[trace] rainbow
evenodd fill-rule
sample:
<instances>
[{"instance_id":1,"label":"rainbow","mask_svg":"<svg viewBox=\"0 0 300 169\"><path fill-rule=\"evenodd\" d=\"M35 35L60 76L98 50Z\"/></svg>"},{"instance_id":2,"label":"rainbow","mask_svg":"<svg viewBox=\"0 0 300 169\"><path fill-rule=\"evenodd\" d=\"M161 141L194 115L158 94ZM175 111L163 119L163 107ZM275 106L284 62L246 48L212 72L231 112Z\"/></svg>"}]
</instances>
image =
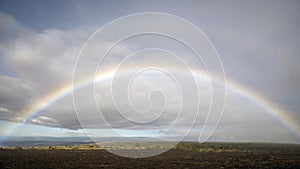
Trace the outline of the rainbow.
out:
<instances>
[{"instance_id":1,"label":"rainbow","mask_svg":"<svg viewBox=\"0 0 300 169\"><path fill-rule=\"evenodd\" d=\"M81 80L77 86L73 86L73 83L68 83L54 90L43 97L33 104L29 105L21 111L22 115L16 118L16 122L22 120L22 122L20 122L15 125L9 126L5 134L5 137L9 137L20 127L33 117L39 115L41 111L51 105L65 97L71 95L73 91L82 89L83 88L94 83L95 82L99 82L111 79L113 78L115 71L111 69L111 70L100 71L102 72L97 75L94 82L94 78L88 78ZM296 121L291 117L289 112L282 109L269 101L259 94L241 85L230 80L226 79L226 89L243 97L249 100L257 105L267 112L280 122L287 128L300 140L300 127ZM195 75L199 78L205 80L209 80L206 73L201 70L192 70L193 75Z\"/></svg>"}]
</instances>

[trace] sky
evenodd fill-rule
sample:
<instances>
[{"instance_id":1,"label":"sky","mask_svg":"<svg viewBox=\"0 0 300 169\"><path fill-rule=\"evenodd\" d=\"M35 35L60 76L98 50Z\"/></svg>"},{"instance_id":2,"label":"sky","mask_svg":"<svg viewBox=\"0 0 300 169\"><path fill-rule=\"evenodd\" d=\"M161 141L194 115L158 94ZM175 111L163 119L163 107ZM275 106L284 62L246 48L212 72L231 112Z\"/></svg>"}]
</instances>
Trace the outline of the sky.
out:
<instances>
[{"instance_id":1,"label":"sky","mask_svg":"<svg viewBox=\"0 0 300 169\"><path fill-rule=\"evenodd\" d=\"M62 137L81 136L104 137L120 136L161 137L182 137L186 135L196 140L201 132L209 141L266 142L300 143L300 70L299 66L300 22L300 2L295 0L283 1L272 0L258 1L139 1L29 1L25 3L0 0L0 134L1 140L11 136L45 136ZM184 40L196 42L197 38L189 26L184 25L172 26L165 23L162 17L155 20L141 17L133 21L124 22L114 27L107 24L121 17L144 12L167 13L184 19L198 28L209 38L211 44L201 35L198 47L209 53L212 44L219 56L220 63L211 67L202 62L180 42L168 37L146 34L128 39L118 44L100 64L101 55L121 33L154 27L158 29L166 27L167 31L189 37ZM226 90L226 99L223 104L212 106L217 111L211 116L211 121L205 122L213 98L223 100L222 89ZM108 33L95 32L106 25ZM221 66L224 73L208 69ZM223 85L222 75L225 75L226 86ZM197 106L199 106L199 116L195 115ZM142 69L156 66L161 69ZM216 82L218 86L214 89L211 85ZM209 79L210 74L216 81Z\"/></svg>"}]
</instances>

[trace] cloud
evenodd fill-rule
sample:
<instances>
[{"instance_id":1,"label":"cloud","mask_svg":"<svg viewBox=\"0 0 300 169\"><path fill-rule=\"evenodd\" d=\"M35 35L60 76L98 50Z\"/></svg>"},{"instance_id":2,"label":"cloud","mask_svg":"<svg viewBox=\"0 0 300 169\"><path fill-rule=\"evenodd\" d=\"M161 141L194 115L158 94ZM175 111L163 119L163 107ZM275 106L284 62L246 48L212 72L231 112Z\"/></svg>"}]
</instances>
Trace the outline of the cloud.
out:
<instances>
[{"instance_id":1,"label":"cloud","mask_svg":"<svg viewBox=\"0 0 300 169\"><path fill-rule=\"evenodd\" d=\"M60 127L57 125L57 121L56 120L49 117L43 116L39 116L39 117L32 119L31 120L32 123L35 124L47 126L54 127Z\"/></svg>"},{"instance_id":2,"label":"cloud","mask_svg":"<svg viewBox=\"0 0 300 169\"><path fill-rule=\"evenodd\" d=\"M62 86L71 82L76 58L83 44L95 29L94 27L89 27L66 30L52 28L37 32L22 25L12 17L0 12L0 35L4 35L0 42L0 56L9 71L14 72L15 77L0 76L0 101L1 105L0 114L0 120L15 121L21 115L24 108L34 104L42 98ZM141 130L161 130L166 129L172 124L176 124L179 129L170 131L170 135L184 133L195 119L192 108L185 109L180 119L175 122L180 105L179 92L173 80L158 72L147 73L136 78L131 88L133 103L138 109L146 110L153 102L155 112L159 110L163 99L167 99L168 103L164 114L156 120L146 125L132 122L119 114L113 102L110 87L113 80L109 78L96 84L96 98L99 103L101 112L95 103L92 83L82 88L75 93L77 114L75 113L72 96L68 95L56 101L52 104L41 110L29 122L34 124L52 127L59 127L76 130L82 127L92 129L106 129L111 126L118 129ZM229 43L233 41L241 46L235 46L236 56L229 52L223 58L226 71L229 71L229 76L238 78L247 75L244 82L246 83L252 76L256 77L262 72L273 80L277 77L281 78L292 72L299 70L289 62L285 63L285 59L275 51L270 52L268 48L264 49L255 47L260 38L249 35L242 30L233 37L227 34L230 28L224 31L220 31L216 38L221 37L219 43ZM264 128L271 133L271 138L276 139L276 132L268 127L275 125L284 133L289 133L281 124L271 118L265 110L233 92L229 92L226 108L222 122L216 135L221 139L225 139L261 136L260 130L257 126ZM152 40L142 39L136 39L127 44L120 44L105 60L103 70L116 68L117 64L129 54L138 49L150 46L165 47L177 54L190 65L203 69L191 53L181 48L179 44L166 39L154 44L152 43L159 37L148 37ZM92 77L99 60L96 51L102 50L111 45L111 41L100 39L92 42L90 50L84 56L84 60L77 66L80 66L79 78ZM196 122L196 131L192 131L191 136L198 136L198 127L204 124L212 93L208 89L210 84L199 77L197 81L201 86L199 90L202 97L200 101L200 115ZM290 85L295 91L300 88L286 81L280 83L276 79L275 89L267 87L269 92L277 89L281 92L288 90L286 86ZM272 62L280 71L276 74L272 74L271 67L263 66L262 70L256 69L259 63L264 63L275 58ZM245 46L254 47L257 53L252 53L248 68L243 66L247 59L249 50ZM158 94L149 99L149 94L154 89L160 89L165 92L165 98ZM167 63L171 64L165 55L156 52L161 63ZM146 60L138 58L132 61L133 65L150 63ZM116 98L120 100L119 104L126 104L126 96ZM140 120L149 119L154 115L145 113ZM187 77L178 75L178 80L189 82ZM118 83L114 88L119 89L124 88L125 83ZM191 88L192 83L185 83L181 87L186 89ZM195 98L187 98L186 104L192 104ZM298 61L292 53L287 57L291 60ZM148 45L140 46L138 40L148 43ZM288 54L288 46L285 46L283 54ZM135 71L135 67L128 67L128 72ZM128 118L136 118L135 114L129 114ZM278 43L265 46L278 47ZM238 54L240 58L239 62L235 62ZM296 74L294 82L299 80ZM84 72L94 72L88 75ZM191 89L187 92L196 92ZM289 134L284 137L290 138ZM260 88L258 85L253 88ZM261 31L265 33L266 29ZM262 55L267 57L260 57Z\"/></svg>"},{"instance_id":3,"label":"cloud","mask_svg":"<svg viewBox=\"0 0 300 169\"><path fill-rule=\"evenodd\" d=\"M26 105L30 100L29 98L32 96L30 92L30 88L27 83L22 80L8 77L0 76L0 82L1 80L0 87L0 94L1 92L0 98L1 102L0 103L1 111L0 109L1 115L1 119L4 120L10 120L15 121L17 116L21 114L18 113L21 112L22 107Z\"/></svg>"}]
</instances>

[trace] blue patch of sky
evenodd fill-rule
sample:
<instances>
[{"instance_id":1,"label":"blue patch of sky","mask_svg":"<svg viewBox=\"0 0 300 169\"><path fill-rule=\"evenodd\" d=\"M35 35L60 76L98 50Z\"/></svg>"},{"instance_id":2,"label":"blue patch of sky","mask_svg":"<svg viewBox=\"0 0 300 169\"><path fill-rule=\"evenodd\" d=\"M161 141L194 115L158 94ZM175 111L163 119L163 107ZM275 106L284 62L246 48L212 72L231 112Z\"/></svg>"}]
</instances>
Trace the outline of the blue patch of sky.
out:
<instances>
[{"instance_id":1,"label":"blue patch of sky","mask_svg":"<svg viewBox=\"0 0 300 169\"><path fill-rule=\"evenodd\" d=\"M57 28L62 30L75 28L92 24L101 24L100 26L106 23L123 15L132 13L132 9L130 3L132 1L127 1L128 3L113 1L67 1L69 0L61 1L56 0L50 1L41 1L29 0L23 3L21 2L13 2L8 0L4 0L0 2L0 10L11 15L19 21L23 25L32 29L36 31L42 31L46 29Z\"/></svg>"}]
</instances>

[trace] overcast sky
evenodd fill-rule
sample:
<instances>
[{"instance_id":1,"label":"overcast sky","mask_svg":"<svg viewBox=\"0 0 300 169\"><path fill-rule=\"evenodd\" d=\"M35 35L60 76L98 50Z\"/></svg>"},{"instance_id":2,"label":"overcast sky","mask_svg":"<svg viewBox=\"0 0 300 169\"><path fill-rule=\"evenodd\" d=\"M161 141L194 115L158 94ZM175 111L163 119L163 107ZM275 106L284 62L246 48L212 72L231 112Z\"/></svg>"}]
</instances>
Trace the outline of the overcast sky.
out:
<instances>
[{"instance_id":1,"label":"overcast sky","mask_svg":"<svg viewBox=\"0 0 300 169\"><path fill-rule=\"evenodd\" d=\"M9 134L13 136L85 136L80 127L84 127L93 136L113 136L103 120L96 117L99 113L97 107L90 105L94 98L89 95L89 90L94 88L91 84L75 92L76 104L74 108L71 92L43 108L34 116L27 119L20 119L26 107L34 104L62 86L72 83L72 76L78 53L88 38L97 30L109 22L126 15L144 12L160 12L172 14L188 20L204 32L217 50L228 82L227 97L223 117L218 128L210 140L227 141L300 142L300 84L300 50L299 46L300 42L300 1L283 1L176 1L72 1L28 1L24 3L1 0L0 8L0 136L4 138ZM194 95L199 90L202 99L199 104L201 112L208 109L211 97L210 84L202 77L195 77L200 88L196 90L190 80L191 76L186 73L169 54L160 50L132 55L131 62L125 63L118 81L114 84L121 111L133 112L126 101L127 95L118 91L126 88L126 77L137 69L147 65L158 65L172 68L171 72L181 84L182 90L187 92L187 97L181 97L179 90L171 77L164 73L156 70L145 72L136 78L130 89L134 106L145 111L152 103L152 108L141 116L131 114L126 117L146 121L162 114L158 120L150 124L136 124L123 117L112 102L110 87L114 81L111 76L96 83L96 99L106 121L121 134L136 136L150 136L164 132L168 136L176 136L186 132L195 118L193 113L195 100ZM147 48L161 48L172 52L185 61L190 69L205 71L205 67L201 63L197 63L192 53L177 43L167 38L148 35L143 37L137 37L120 44L115 48L104 62L103 71L115 68L129 55L139 50ZM93 50L100 50L112 44L109 40L100 38L94 41L83 60L78 66L82 77L86 75L99 60ZM189 134L195 139L199 134L205 118L200 115L196 121L195 126ZM184 99L187 106L182 117L175 121L177 112L180 107L180 99ZM148 93L154 90L161 90L165 93L154 92L151 99ZM176 123L176 128L167 132L168 126ZM173 29L179 32L186 29L177 27ZM160 109L168 101L164 112ZM274 110L281 115L274 117ZM25 120L26 124L19 125Z\"/></svg>"}]
</instances>

